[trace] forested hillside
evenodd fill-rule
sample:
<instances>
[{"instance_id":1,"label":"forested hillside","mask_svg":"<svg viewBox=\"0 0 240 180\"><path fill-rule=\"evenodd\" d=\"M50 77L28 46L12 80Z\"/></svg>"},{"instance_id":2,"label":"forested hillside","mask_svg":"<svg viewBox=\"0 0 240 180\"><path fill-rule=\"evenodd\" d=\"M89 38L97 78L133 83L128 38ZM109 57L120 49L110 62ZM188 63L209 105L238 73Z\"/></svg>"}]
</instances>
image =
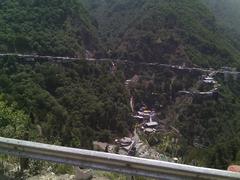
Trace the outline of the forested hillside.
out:
<instances>
[{"instance_id":1,"label":"forested hillside","mask_svg":"<svg viewBox=\"0 0 240 180\"><path fill-rule=\"evenodd\" d=\"M167 68L160 68L157 66L148 67L142 66L134 69L133 72L137 71L141 78L138 85L131 90L134 97L136 107L141 107L143 101L148 107L153 107L159 114L160 123L165 125L161 127L164 131L147 136L148 142L156 148L159 152L172 157L180 157L183 163L206 167L226 169L230 164L240 164L240 142L239 138L240 134L240 115L239 111L240 105L240 88L239 81L235 81L230 78L226 82L221 75L216 77L220 85L217 98L213 98L205 96L192 96L186 93L181 95L177 92L185 90L192 92L198 92L197 87L203 92L210 88L199 79L199 74L195 72L174 71ZM179 132L177 144L171 139L176 137L176 132L171 133L171 127L175 127Z\"/></svg>"},{"instance_id":2,"label":"forested hillside","mask_svg":"<svg viewBox=\"0 0 240 180\"><path fill-rule=\"evenodd\" d=\"M140 148L145 144L159 153L172 159L178 157L180 163L184 163L226 169L232 163L239 163L240 159L239 122L240 95L239 74L235 73L235 69L240 69L240 21L237 1L209 0L43 0L0 0L0 53L13 53L34 54L29 58L12 55L0 56L0 136L15 138L82 148L93 149L93 141L111 143L117 138L139 136L141 143ZM150 114L143 117L144 121L148 121L153 113L159 124L158 129L153 129L152 134L148 135L143 133L145 122L139 123L135 115L141 111L141 107ZM36 55L80 57L73 62L68 58L60 58L40 57ZM117 143L113 147L120 148ZM86 54L92 58L85 58ZM157 64L146 62L158 62ZM141 133L137 134L140 128Z\"/></svg>"},{"instance_id":3,"label":"forested hillside","mask_svg":"<svg viewBox=\"0 0 240 180\"><path fill-rule=\"evenodd\" d=\"M201 0L174 0L170 1L162 0L157 1L153 0L102 0L82 0L92 15L98 22L98 28L100 37L105 45L106 49L112 57L118 57L131 59L137 61L158 61L168 63L172 63L183 64L181 63L195 64L203 66L218 66L239 64L240 53L228 40L218 32L218 28L214 16L208 8L203 4Z\"/></svg>"},{"instance_id":4,"label":"forested hillside","mask_svg":"<svg viewBox=\"0 0 240 180\"><path fill-rule=\"evenodd\" d=\"M9 106L13 105L10 110L5 110L1 109L0 114L5 119L1 123L1 135L7 137L12 137L44 142L61 144L66 146L92 148L92 140L112 141L111 137L127 133L131 126L127 94L124 87L124 78L121 71L116 72L115 76L112 76L109 63L103 64L95 64L83 62L62 65L49 63L23 64L19 61L15 59L1 59L0 64L0 81L1 99L0 106L5 107L4 100ZM11 114L12 109L20 109L26 113L18 112Z\"/></svg>"},{"instance_id":5,"label":"forested hillside","mask_svg":"<svg viewBox=\"0 0 240 180\"><path fill-rule=\"evenodd\" d=\"M67 1L63 0L48 0L44 1L32 0L2 0L0 3L0 52L19 53L35 53L47 55L72 56L83 57L86 49L94 52L98 46L95 29L90 20L87 12L83 7L79 0L71 0Z\"/></svg>"},{"instance_id":6,"label":"forested hillside","mask_svg":"<svg viewBox=\"0 0 240 180\"><path fill-rule=\"evenodd\" d=\"M204 0L204 1L208 6L210 9L214 14L217 20L218 25L221 27L221 31L223 32L225 36L229 37L234 44L236 48L240 49L240 17L240 10L239 12L240 6L240 1L238 0Z\"/></svg>"}]
</instances>

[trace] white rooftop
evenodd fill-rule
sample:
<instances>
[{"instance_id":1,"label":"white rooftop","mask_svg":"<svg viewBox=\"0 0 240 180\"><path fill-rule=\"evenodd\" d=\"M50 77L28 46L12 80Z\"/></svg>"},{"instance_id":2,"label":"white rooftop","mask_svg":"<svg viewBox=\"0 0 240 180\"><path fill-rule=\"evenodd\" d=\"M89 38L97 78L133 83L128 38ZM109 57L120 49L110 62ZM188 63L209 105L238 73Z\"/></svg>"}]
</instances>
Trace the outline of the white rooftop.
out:
<instances>
[{"instance_id":1,"label":"white rooftop","mask_svg":"<svg viewBox=\"0 0 240 180\"><path fill-rule=\"evenodd\" d=\"M216 81L212 80L203 80L204 83L215 84L216 84Z\"/></svg>"},{"instance_id":2,"label":"white rooftop","mask_svg":"<svg viewBox=\"0 0 240 180\"><path fill-rule=\"evenodd\" d=\"M132 117L135 117L133 118L144 119L144 117L143 116L139 116L137 115Z\"/></svg>"},{"instance_id":3,"label":"white rooftop","mask_svg":"<svg viewBox=\"0 0 240 180\"><path fill-rule=\"evenodd\" d=\"M146 123L146 124L148 127L157 126L159 124L156 122L148 122L150 123Z\"/></svg>"},{"instance_id":4,"label":"white rooftop","mask_svg":"<svg viewBox=\"0 0 240 180\"><path fill-rule=\"evenodd\" d=\"M151 128L147 128L143 131L145 132L150 133L157 131L155 129Z\"/></svg>"},{"instance_id":5,"label":"white rooftop","mask_svg":"<svg viewBox=\"0 0 240 180\"><path fill-rule=\"evenodd\" d=\"M203 79L207 80L213 80L213 78L211 77L207 77Z\"/></svg>"},{"instance_id":6,"label":"white rooftop","mask_svg":"<svg viewBox=\"0 0 240 180\"><path fill-rule=\"evenodd\" d=\"M131 138L125 137L119 140L121 141L119 142L124 143L129 143L133 140Z\"/></svg>"}]
</instances>

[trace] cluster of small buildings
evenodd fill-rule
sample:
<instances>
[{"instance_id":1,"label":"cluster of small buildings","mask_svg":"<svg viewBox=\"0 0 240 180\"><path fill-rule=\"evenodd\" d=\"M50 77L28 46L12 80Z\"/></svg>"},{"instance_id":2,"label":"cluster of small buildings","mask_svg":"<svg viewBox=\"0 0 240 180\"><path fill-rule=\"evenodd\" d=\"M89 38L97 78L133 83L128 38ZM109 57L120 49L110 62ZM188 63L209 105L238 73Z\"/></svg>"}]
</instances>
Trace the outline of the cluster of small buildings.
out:
<instances>
[{"instance_id":1,"label":"cluster of small buildings","mask_svg":"<svg viewBox=\"0 0 240 180\"><path fill-rule=\"evenodd\" d=\"M217 84L217 80L216 82L213 77L208 76L203 78L203 82L206 84Z\"/></svg>"},{"instance_id":2,"label":"cluster of small buildings","mask_svg":"<svg viewBox=\"0 0 240 180\"><path fill-rule=\"evenodd\" d=\"M151 117L152 117L153 114L155 114L155 112L147 109L148 108L144 107L140 108L140 109L137 113L137 114L132 116L136 119L141 123L144 121L145 121Z\"/></svg>"},{"instance_id":3,"label":"cluster of small buildings","mask_svg":"<svg viewBox=\"0 0 240 180\"><path fill-rule=\"evenodd\" d=\"M212 86L212 89L208 91L203 92L199 91L188 91L182 90L184 91L178 91L177 95L179 96L184 95L185 95L197 98L197 97L202 98L204 97L209 98L217 98L218 96L218 90L221 85L212 77L217 73L214 70L211 74L207 75L203 75L200 80L201 80L202 83L210 86L211 88Z\"/></svg>"},{"instance_id":4,"label":"cluster of small buildings","mask_svg":"<svg viewBox=\"0 0 240 180\"><path fill-rule=\"evenodd\" d=\"M159 123L155 121L156 117L156 115L155 111L148 110L146 107L142 107L137 113L138 114L132 117L136 118L139 121L141 128L142 131L147 134L154 133L157 131L159 124Z\"/></svg>"},{"instance_id":5,"label":"cluster of small buildings","mask_svg":"<svg viewBox=\"0 0 240 180\"><path fill-rule=\"evenodd\" d=\"M208 76L203 76L203 83L208 84L212 86L212 89L207 92L200 92L197 94L205 96L206 95L210 96L214 96L214 97L218 95L218 90L221 85L215 80L214 81L213 75L214 77L215 72L213 72Z\"/></svg>"},{"instance_id":6,"label":"cluster of small buildings","mask_svg":"<svg viewBox=\"0 0 240 180\"><path fill-rule=\"evenodd\" d=\"M155 133L157 130L159 124L157 123L159 122L147 122L149 123L145 123L141 128L143 131L144 132L147 134Z\"/></svg>"}]
</instances>

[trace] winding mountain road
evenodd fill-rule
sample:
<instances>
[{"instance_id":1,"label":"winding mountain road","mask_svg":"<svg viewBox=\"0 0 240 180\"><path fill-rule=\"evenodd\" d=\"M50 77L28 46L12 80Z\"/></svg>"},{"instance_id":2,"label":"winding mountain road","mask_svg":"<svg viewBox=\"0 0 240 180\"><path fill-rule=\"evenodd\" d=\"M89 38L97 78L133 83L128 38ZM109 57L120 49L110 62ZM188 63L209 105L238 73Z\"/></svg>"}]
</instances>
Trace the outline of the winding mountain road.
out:
<instances>
[{"instance_id":1,"label":"winding mountain road","mask_svg":"<svg viewBox=\"0 0 240 180\"><path fill-rule=\"evenodd\" d=\"M127 60L114 59L106 58L102 58L98 59L94 58L88 58L70 57L50 56L46 56L30 54L25 54L5 53L0 53L0 57L12 57L23 58L27 60L25 61L33 62L39 60L47 61L60 62L64 62L83 61L85 60L90 61L94 61L103 62L108 61L112 62L125 63L133 63L142 65L147 66L162 67L185 71L191 72L195 71L196 72L200 72L215 75L220 74L238 76L236 77L240 77L240 72L236 71L226 70L221 69L219 70L214 70L214 68L204 69L206 68L194 67L188 67L176 65L166 64L156 63L152 63L144 62L138 63L133 61Z\"/></svg>"}]
</instances>

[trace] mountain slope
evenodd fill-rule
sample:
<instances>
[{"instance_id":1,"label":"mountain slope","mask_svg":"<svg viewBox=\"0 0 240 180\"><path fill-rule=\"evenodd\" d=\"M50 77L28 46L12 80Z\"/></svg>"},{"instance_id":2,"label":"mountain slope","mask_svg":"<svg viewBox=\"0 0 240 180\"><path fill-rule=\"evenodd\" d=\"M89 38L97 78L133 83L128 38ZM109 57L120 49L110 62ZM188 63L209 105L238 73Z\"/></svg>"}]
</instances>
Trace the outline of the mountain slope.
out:
<instances>
[{"instance_id":1,"label":"mountain slope","mask_svg":"<svg viewBox=\"0 0 240 180\"><path fill-rule=\"evenodd\" d=\"M37 53L47 55L78 56L80 57L84 55L84 50L87 49L93 51L97 48L97 42L94 27L91 23L87 12L83 7L79 0L47 0L43 1L33 0L10 0L12 1L4 0L0 1L0 52Z\"/></svg>"},{"instance_id":2,"label":"mountain slope","mask_svg":"<svg viewBox=\"0 0 240 180\"><path fill-rule=\"evenodd\" d=\"M224 34L226 36L230 38L233 42L236 47L236 48L240 49L240 42L239 44L240 38L240 10L239 12L240 5L240 1L236 0L230 0L226 1L222 0L204 0L204 1L214 14L216 18L218 24L221 28L221 30Z\"/></svg>"},{"instance_id":3,"label":"mountain slope","mask_svg":"<svg viewBox=\"0 0 240 180\"><path fill-rule=\"evenodd\" d=\"M98 23L99 35L107 50L112 50L111 56L118 57L141 61L158 61L168 63L175 63L180 64L185 63L206 66L213 66L234 65L238 64L237 60L240 56L239 51L225 38L218 32L218 28L214 16L204 4L199 0L183 0L179 1L175 0L170 1L162 0L110 0L112 1L103 0L99 1L95 0L82 0L87 8Z\"/></svg>"},{"instance_id":4,"label":"mountain slope","mask_svg":"<svg viewBox=\"0 0 240 180\"><path fill-rule=\"evenodd\" d=\"M84 61L62 64L56 64L49 62L43 62L31 64L22 63L21 59L13 58L0 58L0 108L1 106L1 99L5 100L9 104L15 104L14 108L18 108L24 112L29 116L26 127L26 139L50 143L58 143L66 146L88 148L92 149L92 141L97 140L106 142L112 140L111 136L120 136L123 134L127 134L129 129L131 129L130 114L130 109L128 103L128 96L124 86L124 78L121 70L117 70L113 77L110 62L102 63L89 63ZM2 135L8 137L12 137L23 138L17 136L15 131L11 130L13 125L9 123L22 124L14 119L12 121L4 119L4 123L0 123L0 129L5 129ZM20 117L19 121L26 122Z\"/></svg>"}]
</instances>

